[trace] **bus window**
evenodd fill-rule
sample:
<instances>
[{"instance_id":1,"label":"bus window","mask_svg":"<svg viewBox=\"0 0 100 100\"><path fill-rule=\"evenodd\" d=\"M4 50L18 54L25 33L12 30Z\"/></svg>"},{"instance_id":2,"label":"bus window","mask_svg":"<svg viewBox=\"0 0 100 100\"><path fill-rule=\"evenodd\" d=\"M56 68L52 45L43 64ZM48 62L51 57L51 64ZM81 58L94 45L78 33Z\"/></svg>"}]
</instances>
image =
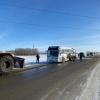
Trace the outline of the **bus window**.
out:
<instances>
[{"instance_id":1,"label":"bus window","mask_svg":"<svg viewBox=\"0 0 100 100\"><path fill-rule=\"evenodd\" d=\"M62 53L64 53L64 49L62 49Z\"/></svg>"},{"instance_id":2,"label":"bus window","mask_svg":"<svg viewBox=\"0 0 100 100\"><path fill-rule=\"evenodd\" d=\"M65 53L69 53L69 50L67 49L66 48Z\"/></svg>"}]
</instances>

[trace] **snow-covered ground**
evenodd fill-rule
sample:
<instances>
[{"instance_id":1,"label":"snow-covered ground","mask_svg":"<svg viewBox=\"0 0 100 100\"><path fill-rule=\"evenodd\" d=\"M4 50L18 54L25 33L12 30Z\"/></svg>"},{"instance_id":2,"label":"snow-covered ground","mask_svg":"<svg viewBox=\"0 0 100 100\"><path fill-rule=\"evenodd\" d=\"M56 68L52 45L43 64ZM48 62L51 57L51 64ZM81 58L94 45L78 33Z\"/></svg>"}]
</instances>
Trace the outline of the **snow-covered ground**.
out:
<instances>
[{"instance_id":1,"label":"snow-covered ground","mask_svg":"<svg viewBox=\"0 0 100 100\"><path fill-rule=\"evenodd\" d=\"M16 56L18 57L26 59L25 60L25 66L28 66L26 67L33 65L37 65L36 60L36 56ZM47 62L47 55L45 53L44 55L40 55L40 59L39 64L46 64ZM91 59L89 58L85 57L87 58L82 58L85 59ZM79 60L78 55L76 55L76 56Z\"/></svg>"},{"instance_id":2,"label":"snow-covered ground","mask_svg":"<svg viewBox=\"0 0 100 100\"><path fill-rule=\"evenodd\" d=\"M90 75L90 77L88 79L86 85L85 83L85 87L81 95L82 96L76 97L78 98L74 100L100 100L100 62L99 62Z\"/></svg>"},{"instance_id":3,"label":"snow-covered ground","mask_svg":"<svg viewBox=\"0 0 100 100\"><path fill-rule=\"evenodd\" d=\"M37 65L39 63L36 63L36 56L16 56L18 57L26 59L25 60L25 66ZM39 64L46 64L47 62L47 55L40 55L40 59Z\"/></svg>"}]
</instances>

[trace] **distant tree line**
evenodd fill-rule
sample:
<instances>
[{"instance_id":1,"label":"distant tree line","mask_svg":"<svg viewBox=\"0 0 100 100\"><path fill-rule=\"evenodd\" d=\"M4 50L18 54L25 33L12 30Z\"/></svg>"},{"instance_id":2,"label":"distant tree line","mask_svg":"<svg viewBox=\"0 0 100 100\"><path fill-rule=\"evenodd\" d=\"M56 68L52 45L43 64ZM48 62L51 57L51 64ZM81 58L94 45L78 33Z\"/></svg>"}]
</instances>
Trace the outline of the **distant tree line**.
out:
<instances>
[{"instance_id":1,"label":"distant tree line","mask_svg":"<svg viewBox=\"0 0 100 100\"><path fill-rule=\"evenodd\" d=\"M9 52L15 55L35 55L40 52L38 50L37 48L33 49L29 48L17 48L14 50L10 50L5 52Z\"/></svg>"}]
</instances>

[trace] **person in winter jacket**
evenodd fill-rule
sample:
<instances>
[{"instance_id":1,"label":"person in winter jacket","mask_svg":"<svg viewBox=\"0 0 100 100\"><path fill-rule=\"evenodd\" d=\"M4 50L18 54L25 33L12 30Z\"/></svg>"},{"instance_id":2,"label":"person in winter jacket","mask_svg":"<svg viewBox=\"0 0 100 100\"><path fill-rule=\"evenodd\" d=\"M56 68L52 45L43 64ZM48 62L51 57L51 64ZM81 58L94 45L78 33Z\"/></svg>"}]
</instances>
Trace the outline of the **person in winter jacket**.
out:
<instances>
[{"instance_id":1,"label":"person in winter jacket","mask_svg":"<svg viewBox=\"0 0 100 100\"><path fill-rule=\"evenodd\" d=\"M83 54L81 52L80 54L79 58L80 56L80 62L82 60Z\"/></svg>"},{"instance_id":2,"label":"person in winter jacket","mask_svg":"<svg viewBox=\"0 0 100 100\"><path fill-rule=\"evenodd\" d=\"M40 57L38 53L36 56L36 63L39 63L39 59Z\"/></svg>"},{"instance_id":3,"label":"person in winter jacket","mask_svg":"<svg viewBox=\"0 0 100 100\"><path fill-rule=\"evenodd\" d=\"M68 57L69 61L71 61L71 54L69 52Z\"/></svg>"}]
</instances>

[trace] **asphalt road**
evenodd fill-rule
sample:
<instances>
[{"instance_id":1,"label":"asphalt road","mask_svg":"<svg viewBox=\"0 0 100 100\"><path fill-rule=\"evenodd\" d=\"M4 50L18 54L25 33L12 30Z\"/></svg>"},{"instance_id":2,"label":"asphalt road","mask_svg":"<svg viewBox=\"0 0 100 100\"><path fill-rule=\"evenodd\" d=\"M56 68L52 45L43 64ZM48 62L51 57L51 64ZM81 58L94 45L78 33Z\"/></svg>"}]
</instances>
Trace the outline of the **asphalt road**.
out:
<instances>
[{"instance_id":1,"label":"asphalt road","mask_svg":"<svg viewBox=\"0 0 100 100\"><path fill-rule=\"evenodd\" d=\"M73 100L77 99L77 95L78 96L82 93L83 89L88 77L95 66L100 59L99 57L94 57L90 59L85 59L82 61L77 61L61 63L57 63L49 64L48 66L44 66L42 67L29 70L20 72L13 73L6 75L0 75L0 100Z\"/></svg>"}]
</instances>

